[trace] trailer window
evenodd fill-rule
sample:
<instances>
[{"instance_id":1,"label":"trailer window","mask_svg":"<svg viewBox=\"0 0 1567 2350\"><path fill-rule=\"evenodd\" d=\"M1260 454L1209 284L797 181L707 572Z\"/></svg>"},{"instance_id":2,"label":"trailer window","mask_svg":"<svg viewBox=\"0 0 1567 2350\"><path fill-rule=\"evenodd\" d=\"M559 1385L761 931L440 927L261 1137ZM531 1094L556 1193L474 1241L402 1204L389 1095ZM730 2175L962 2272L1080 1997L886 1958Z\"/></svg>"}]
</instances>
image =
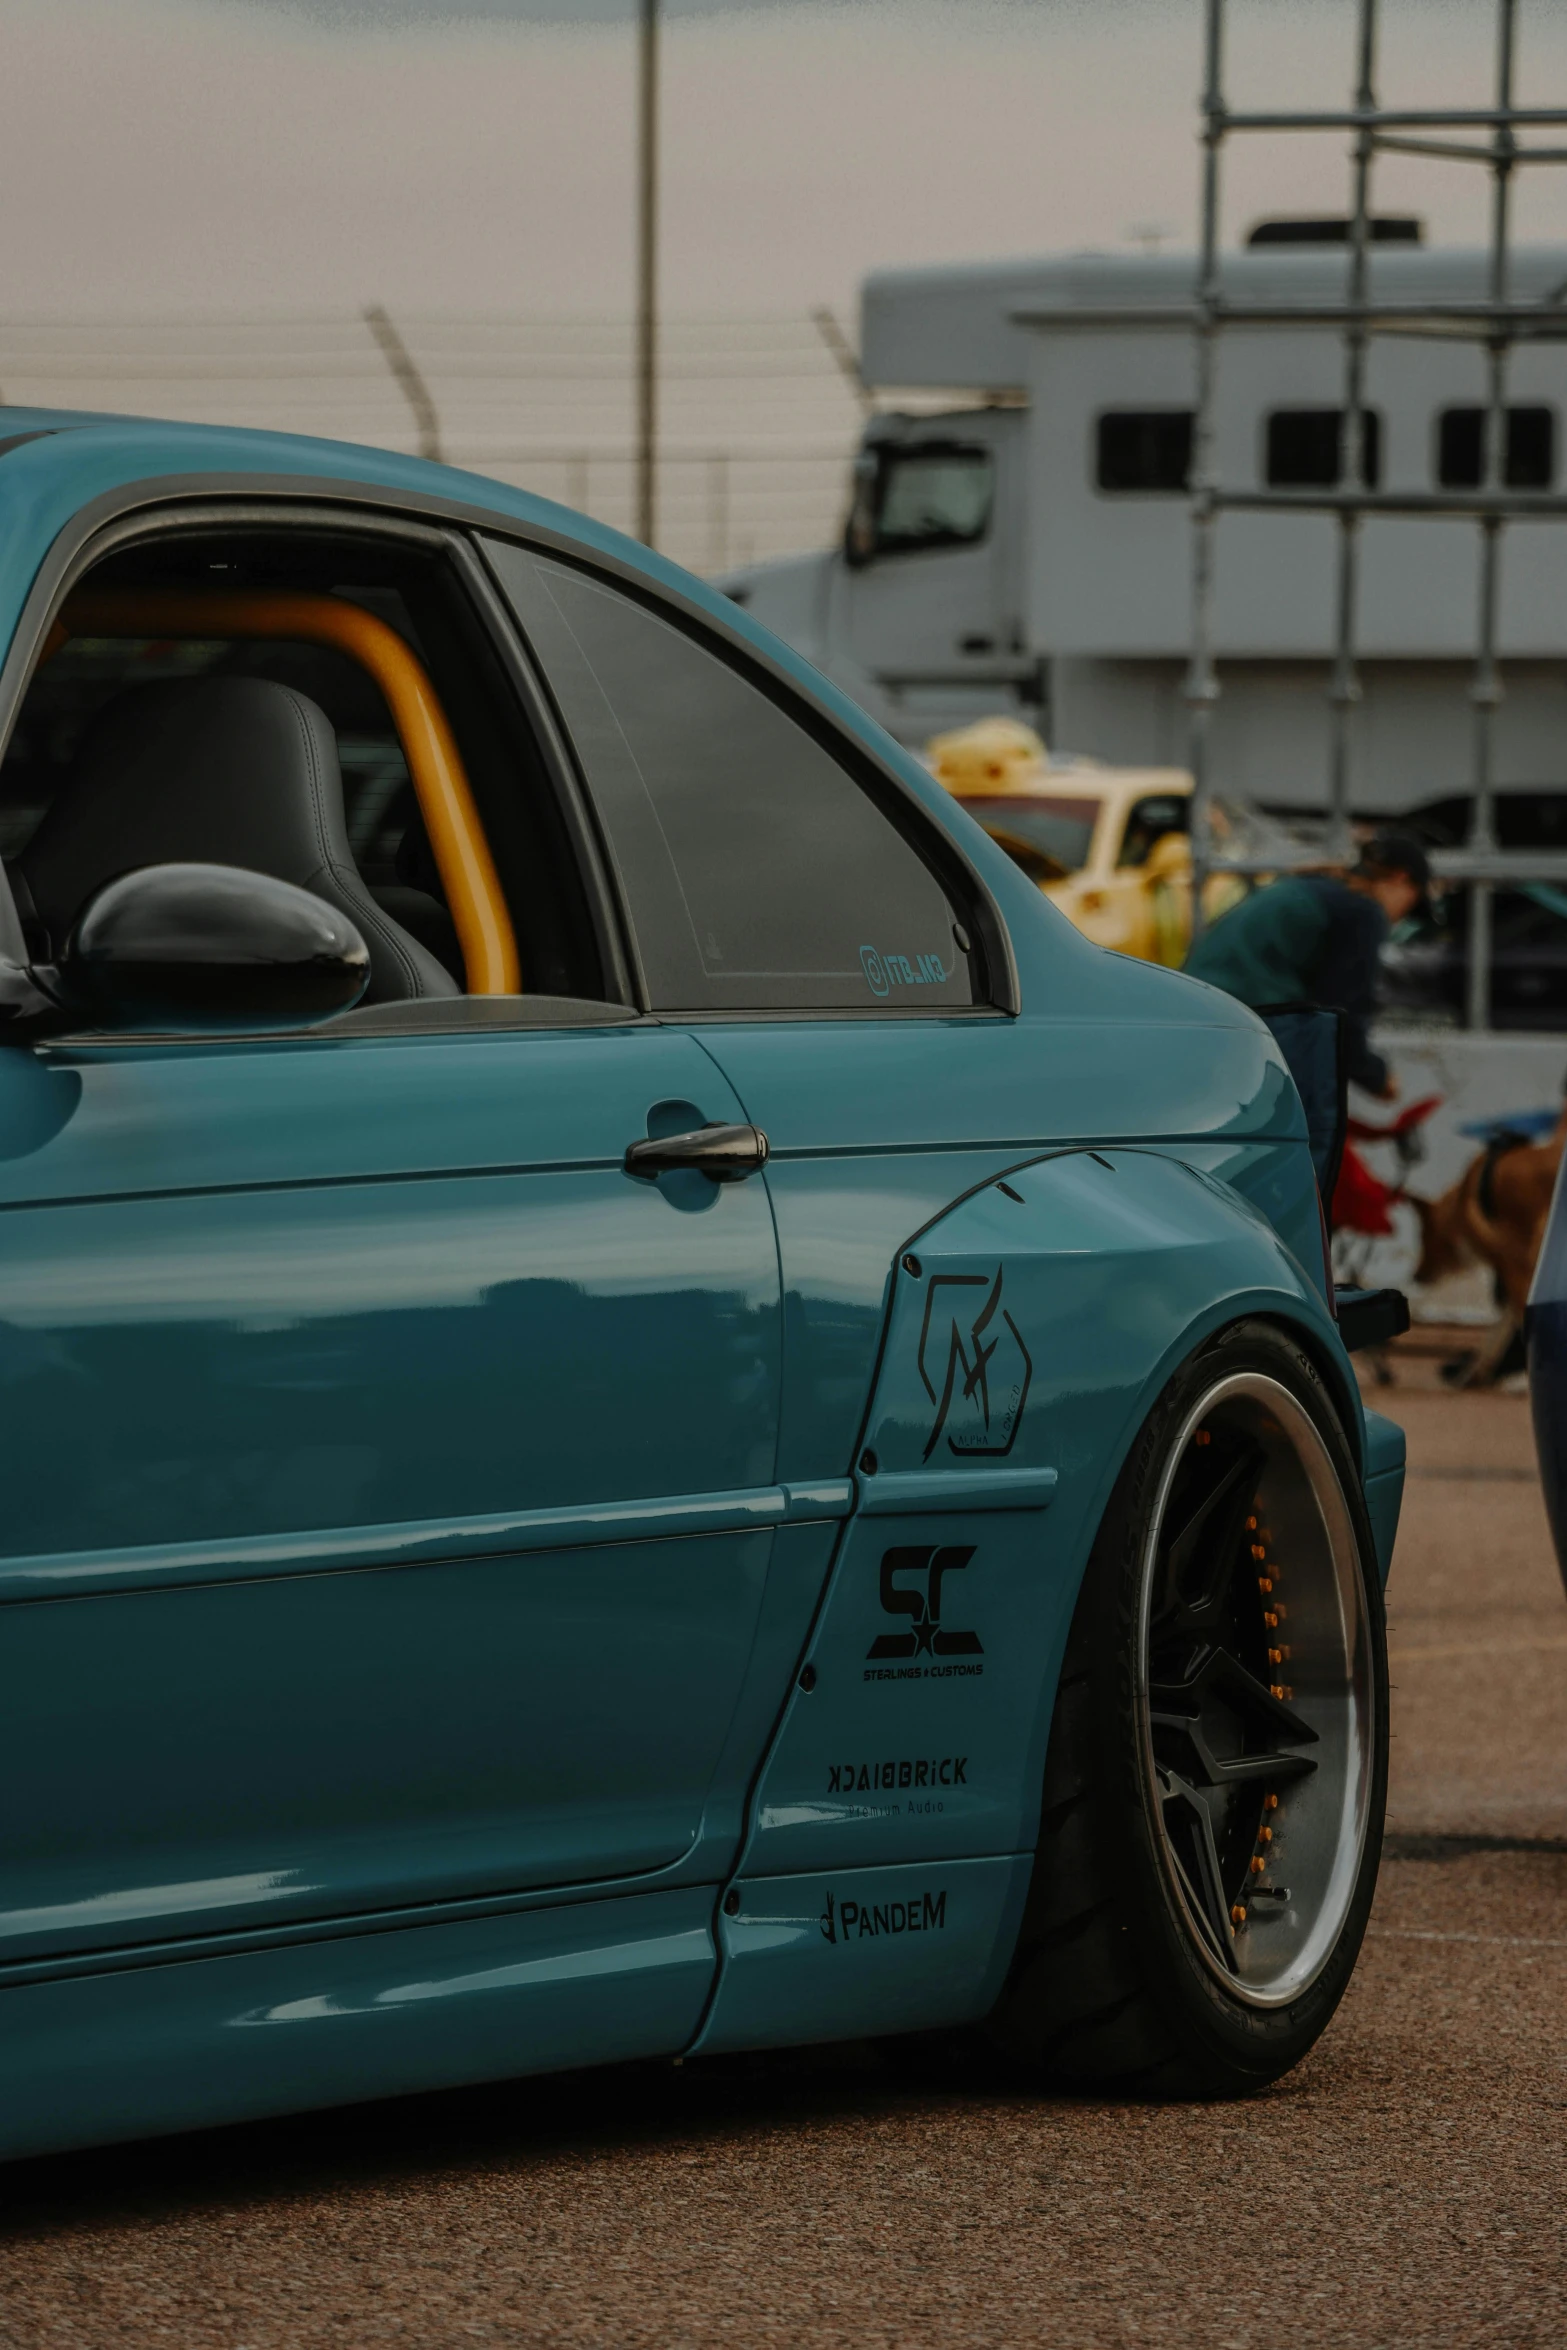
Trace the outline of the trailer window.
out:
<instances>
[{"instance_id":1,"label":"trailer window","mask_svg":"<svg viewBox=\"0 0 1567 2350\"><path fill-rule=\"evenodd\" d=\"M1549 490L1555 475L1555 414L1551 408L1542 405L1508 407L1505 422L1504 476L1506 488ZM1485 410L1477 405L1443 409L1438 420L1438 480L1441 488L1476 489L1481 485Z\"/></svg>"},{"instance_id":2,"label":"trailer window","mask_svg":"<svg viewBox=\"0 0 1567 2350\"><path fill-rule=\"evenodd\" d=\"M1272 412L1266 419L1266 480L1269 487L1296 488L1338 487L1341 480L1340 450L1344 411L1338 408L1287 408ZM1381 474L1381 415L1373 409L1364 411L1363 486L1377 487Z\"/></svg>"},{"instance_id":3,"label":"trailer window","mask_svg":"<svg viewBox=\"0 0 1567 2350\"><path fill-rule=\"evenodd\" d=\"M994 498L994 457L987 448L944 441L930 441L894 448L883 446L862 474L848 533L848 550L852 560L865 561L877 554L974 543L984 538L990 523Z\"/></svg>"},{"instance_id":4,"label":"trailer window","mask_svg":"<svg viewBox=\"0 0 1567 2350\"><path fill-rule=\"evenodd\" d=\"M1191 409L1105 412L1098 416L1096 430L1096 485L1102 492L1183 494L1189 486L1194 421Z\"/></svg>"}]
</instances>

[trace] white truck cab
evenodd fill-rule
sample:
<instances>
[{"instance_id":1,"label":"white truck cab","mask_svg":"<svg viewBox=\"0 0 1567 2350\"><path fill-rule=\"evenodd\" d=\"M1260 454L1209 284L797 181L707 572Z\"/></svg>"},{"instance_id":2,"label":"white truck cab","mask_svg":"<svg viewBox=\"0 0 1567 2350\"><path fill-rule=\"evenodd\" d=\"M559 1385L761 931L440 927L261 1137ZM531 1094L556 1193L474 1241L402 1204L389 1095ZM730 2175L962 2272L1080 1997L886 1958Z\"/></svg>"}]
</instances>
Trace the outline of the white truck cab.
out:
<instances>
[{"instance_id":1,"label":"white truck cab","mask_svg":"<svg viewBox=\"0 0 1567 2350\"><path fill-rule=\"evenodd\" d=\"M870 417L852 470L845 530L837 548L733 571L717 583L820 667L901 739L915 744L966 720L1004 712L1037 721L1044 685L1039 658L1029 650L1023 607L1027 415L1020 402L1000 402L927 414L884 411Z\"/></svg>"}]
</instances>

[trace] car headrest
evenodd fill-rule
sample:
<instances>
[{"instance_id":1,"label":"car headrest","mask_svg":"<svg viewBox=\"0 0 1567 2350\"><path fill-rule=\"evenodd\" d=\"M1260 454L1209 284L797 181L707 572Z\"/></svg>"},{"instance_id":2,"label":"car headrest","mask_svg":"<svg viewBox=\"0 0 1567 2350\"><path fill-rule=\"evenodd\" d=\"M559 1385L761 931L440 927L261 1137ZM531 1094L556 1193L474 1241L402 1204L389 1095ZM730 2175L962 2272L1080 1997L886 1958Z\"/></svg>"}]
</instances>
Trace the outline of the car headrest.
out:
<instances>
[{"instance_id":1,"label":"car headrest","mask_svg":"<svg viewBox=\"0 0 1567 2350\"><path fill-rule=\"evenodd\" d=\"M433 956L379 908L357 872L349 847L335 734L321 709L303 693L275 681L213 675L133 687L110 702L89 726L68 772L17 867L56 953L84 902L106 881L133 867L171 860L244 866L298 884L346 913L362 931L372 960L370 1000L389 1001L462 992Z\"/></svg>"}]
</instances>

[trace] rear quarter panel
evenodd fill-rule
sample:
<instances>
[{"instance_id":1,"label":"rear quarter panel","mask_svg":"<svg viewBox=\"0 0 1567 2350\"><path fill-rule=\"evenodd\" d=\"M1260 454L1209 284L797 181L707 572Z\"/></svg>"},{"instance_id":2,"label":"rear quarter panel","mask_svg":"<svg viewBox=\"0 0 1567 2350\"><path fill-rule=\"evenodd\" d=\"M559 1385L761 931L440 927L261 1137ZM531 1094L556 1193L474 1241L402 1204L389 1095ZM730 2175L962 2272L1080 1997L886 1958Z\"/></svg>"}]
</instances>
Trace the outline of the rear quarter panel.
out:
<instances>
[{"instance_id":1,"label":"rear quarter panel","mask_svg":"<svg viewBox=\"0 0 1567 2350\"><path fill-rule=\"evenodd\" d=\"M762 1780L741 1874L1022 1851L1031 1847L1060 1658L1093 1537L1132 1439L1175 1367L1210 1334L1246 1314L1274 1317L1327 1357L1336 1347L1322 1300L1266 1218L1230 1187L1168 1151L1114 1148L1053 1153L960 1201L909 1246L898 1268L863 1442L876 1470L860 1478L861 1507L847 1528L809 1652L816 1684L793 1694ZM1029 1472L1054 1473L1046 1507L1038 1507Z\"/></svg>"}]
</instances>

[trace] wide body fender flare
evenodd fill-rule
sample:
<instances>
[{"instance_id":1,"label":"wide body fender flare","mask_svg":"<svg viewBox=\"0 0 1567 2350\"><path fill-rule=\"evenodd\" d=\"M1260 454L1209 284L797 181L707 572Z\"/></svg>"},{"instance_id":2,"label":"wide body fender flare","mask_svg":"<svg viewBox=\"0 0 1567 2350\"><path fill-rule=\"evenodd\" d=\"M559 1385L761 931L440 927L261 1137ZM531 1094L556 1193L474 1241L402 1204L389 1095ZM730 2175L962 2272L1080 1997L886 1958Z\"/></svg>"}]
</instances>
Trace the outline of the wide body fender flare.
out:
<instances>
[{"instance_id":1,"label":"wide body fender flare","mask_svg":"<svg viewBox=\"0 0 1567 2350\"><path fill-rule=\"evenodd\" d=\"M1171 1149L1109 1147L1046 1152L954 1201L903 1245L891 1276L884 1334L857 1458L857 1507L845 1525L798 1676L757 1779L745 1844L721 1925L725 1962L701 2048L919 2026L980 2014L996 1995L1011 1953L1037 1831L1045 1758L1061 1661L1088 1555L1127 1451L1177 1366L1219 1329L1253 1316L1286 1326L1324 1368L1361 1439L1352 1378L1321 1293L1254 1205ZM860 1997L841 1936L844 1900L855 1918L946 1895L941 1934L870 1934Z\"/></svg>"}]
</instances>

